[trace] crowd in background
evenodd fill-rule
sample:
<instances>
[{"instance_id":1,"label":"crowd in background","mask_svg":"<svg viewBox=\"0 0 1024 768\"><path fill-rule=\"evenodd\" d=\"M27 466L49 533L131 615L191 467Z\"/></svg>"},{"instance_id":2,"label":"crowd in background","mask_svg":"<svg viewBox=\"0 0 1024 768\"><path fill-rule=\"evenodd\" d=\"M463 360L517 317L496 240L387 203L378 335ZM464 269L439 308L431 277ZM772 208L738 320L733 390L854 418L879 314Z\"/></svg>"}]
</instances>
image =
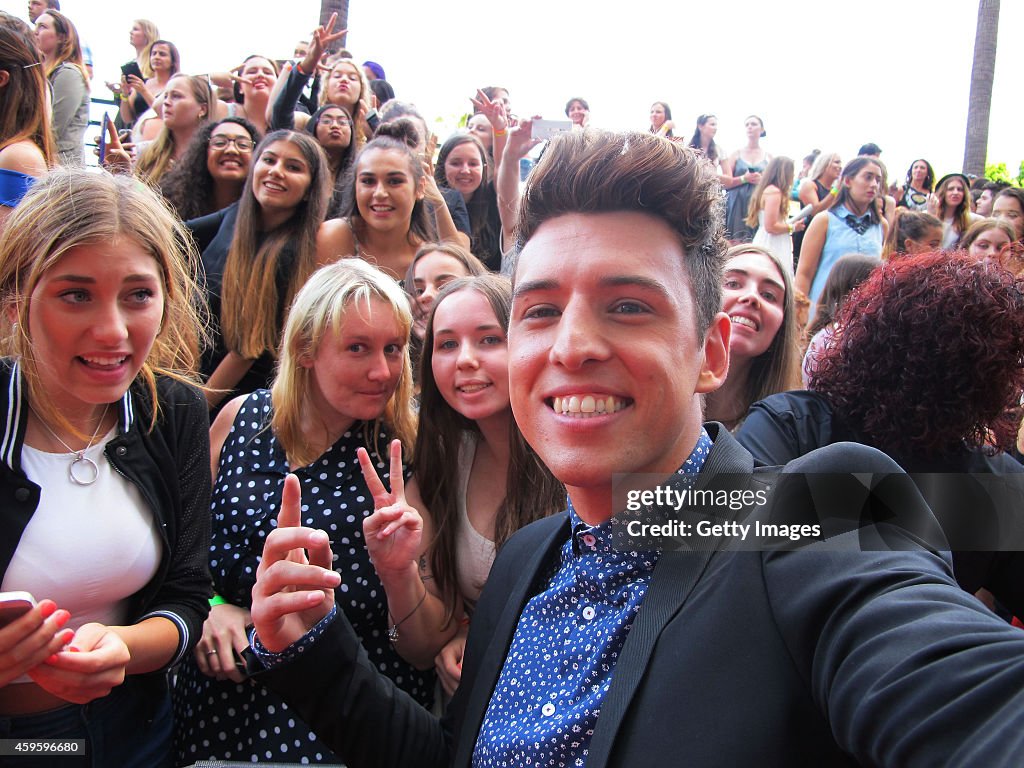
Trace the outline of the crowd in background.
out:
<instances>
[{"instance_id":1,"label":"crowd in background","mask_svg":"<svg viewBox=\"0 0 1024 768\"><path fill-rule=\"evenodd\" d=\"M0 277L5 427L2 482L26 512L1 526L12 545L0 553L3 591L31 591L40 602L0 635L0 736L49 733L111 742L107 765L187 765L201 759L339 762L323 742L246 668L249 611L264 541L274 526L288 472L301 481L304 525L327 530L343 580L336 597L377 668L427 707L441 709L459 683L467 629L496 552L521 526L564 509L566 493L528 445L511 414L507 344L522 178L545 148L532 131L539 116L516 116L507 89L481 86L463 130L438 138L410 95L390 85L382 64L352 58L332 20L298 43L290 60L255 54L223 72L186 73L178 47L146 19L131 22L133 53L116 82L96 83L88 50L55 0L31 0L30 22L0 14ZM721 310L730 317L730 369L723 387L705 396L705 418L723 423L761 461L778 465L839 439L875 445L910 471L1020 473L1023 327L1024 190L954 172L941 176L921 157L898 179L873 143L847 153L816 150L797 163L764 150L765 121L749 115L742 147L728 154L717 142L718 118L702 113L691 134L660 100L651 106L649 131L691 148L718 173L728 245ZM958 583L1008 620L1024 615L1024 563L1018 553L953 551ZM99 136L100 169L83 170L90 98L107 88L119 105ZM585 418L627 407L615 397L554 398L553 409ZM576 95L565 103L565 131L591 130L589 102ZM67 525L63 513L120 509L108 518ZM44 562L75 563L68 571L39 570Z\"/></svg>"}]
</instances>

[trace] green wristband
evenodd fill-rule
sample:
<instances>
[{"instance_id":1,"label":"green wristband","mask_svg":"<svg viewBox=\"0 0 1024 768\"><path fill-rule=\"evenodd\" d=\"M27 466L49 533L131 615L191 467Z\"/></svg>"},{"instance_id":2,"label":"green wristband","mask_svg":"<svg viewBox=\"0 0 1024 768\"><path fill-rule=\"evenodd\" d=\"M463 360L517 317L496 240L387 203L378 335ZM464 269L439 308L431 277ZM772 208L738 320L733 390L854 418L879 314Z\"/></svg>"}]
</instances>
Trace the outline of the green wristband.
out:
<instances>
[{"instance_id":1,"label":"green wristband","mask_svg":"<svg viewBox=\"0 0 1024 768\"><path fill-rule=\"evenodd\" d=\"M215 594L212 598L209 599L209 605L211 608L215 606L220 605L228 604L224 598L219 595Z\"/></svg>"}]
</instances>

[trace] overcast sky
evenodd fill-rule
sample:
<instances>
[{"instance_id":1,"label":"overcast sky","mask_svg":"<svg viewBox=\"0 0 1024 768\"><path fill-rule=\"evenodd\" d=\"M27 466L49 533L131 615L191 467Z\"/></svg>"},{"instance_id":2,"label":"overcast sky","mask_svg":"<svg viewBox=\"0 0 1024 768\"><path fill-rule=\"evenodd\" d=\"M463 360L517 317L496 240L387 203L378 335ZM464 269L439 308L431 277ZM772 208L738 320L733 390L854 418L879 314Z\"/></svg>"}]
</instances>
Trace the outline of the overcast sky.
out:
<instances>
[{"instance_id":1,"label":"overcast sky","mask_svg":"<svg viewBox=\"0 0 1024 768\"><path fill-rule=\"evenodd\" d=\"M719 116L719 143L731 152L743 141L742 121L751 112L762 116L769 134L763 143L770 152L799 159L813 148L838 151L846 161L864 141L878 142L892 174L901 179L913 158L928 157L940 174L961 168L977 9L977 0L861 0L857 4L830 0L793 0L781 3L723 0L640 5L554 0L495 3L446 0L438 3L351 0L348 46L357 58L380 62L399 96L416 102L431 121L439 118L442 141L468 106L477 85L502 84L510 89L515 112L560 119L566 99L577 94L590 100L593 124L612 129L646 129L651 102L668 101L677 124L688 134L700 112ZM62 7L92 46L96 60L95 92L107 94L101 80L117 77L119 65L134 55L127 36L134 17L151 18L182 51L186 72L226 69L252 52L284 59L318 21L318 0L290 0L275 5L287 10L272 16L269 2L216 2L132 0L124 3L63 0ZM1005 162L1015 172L1024 155L1020 76L1024 69L1024 49L1012 33L1024 30L1024 2L1002 2L988 160ZM25 3L0 0L0 7L25 17Z\"/></svg>"}]
</instances>

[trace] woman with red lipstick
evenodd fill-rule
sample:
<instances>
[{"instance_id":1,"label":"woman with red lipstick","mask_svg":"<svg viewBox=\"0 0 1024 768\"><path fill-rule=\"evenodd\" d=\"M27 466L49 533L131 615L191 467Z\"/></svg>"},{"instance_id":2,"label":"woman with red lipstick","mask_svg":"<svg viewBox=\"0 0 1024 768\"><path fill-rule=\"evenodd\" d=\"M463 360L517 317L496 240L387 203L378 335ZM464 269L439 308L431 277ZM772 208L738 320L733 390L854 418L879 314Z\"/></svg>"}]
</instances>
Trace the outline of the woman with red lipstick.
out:
<instances>
[{"instance_id":1,"label":"woman with red lipstick","mask_svg":"<svg viewBox=\"0 0 1024 768\"><path fill-rule=\"evenodd\" d=\"M186 231L158 196L132 179L78 170L56 170L38 182L8 220L0 246L0 413L4 413L0 444L0 590L28 592L40 601L29 612L0 628L0 720L5 738L84 739L88 765L167 768L170 764L170 704L165 673L197 643L208 610L209 578L205 556L209 541L208 421L204 399L192 383L200 339L198 261ZM39 756L3 757L4 765L32 765Z\"/></svg>"},{"instance_id":2,"label":"woman with red lipstick","mask_svg":"<svg viewBox=\"0 0 1024 768\"><path fill-rule=\"evenodd\" d=\"M511 285L505 277L487 274L463 278L447 283L438 295L428 321L421 364L420 426L416 440L414 473L422 503L420 509L438 532L430 544L428 563L443 609L444 625L423 640L444 641L457 626L458 632L437 656L437 671L449 695L458 686L468 619L484 585L496 552L512 533L530 522L565 509L565 491L525 442L513 418L509 399L507 331L511 304ZM415 573L410 564L374 557L375 567L391 571L405 565L408 573Z\"/></svg>"},{"instance_id":3,"label":"woman with red lipstick","mask_svg":"<svg viewBox=\"0 0 1024 768\"><path fill-rule=\"evenodd\" d=\"M408 346L411 317L403 290L381 271L358 260L343 260L316 271L296 295L283 330L279 370L272 386L232 400L221 412L210 430L214 533L209 554L215 589L223 604L214 606L195 652L181 668L175 690L177 763L182 766L202 759L251 760L285 759L291 762L340 763L293 710L237 667L238 654L246 648L251 594L265 538L273 529L287 472L298 476L306 503L305 521L328 532L346 583L336 591L337 606L356 627L374 665L426 707L433 696L433 676L414 667L421 621L441 626L440 610L418 604L432 582L415 579L407 594L370 565L377 539L364 538L363 522L374 506L362 478L356 452L368 450L375 478L387 471L392 439L411 451L415 433L415 417L411 407L412 382ZM435 649L421 655L420 669L430 669ZM403 620L394 641L390 616ZM399 483L408 470L396 463Z\"/></svg>"},{"instance_id":4,"label":"woman with red lipstick","mask_svg":"<svg viewBox=\"0 0 1024 768\"><path fill-rule=\"evenodd\" d=\"M253 149L262 137L255 125L240 117L229 117L222 120L205 124L193 139L179 163L163 177L159 185L162 195L175 209L181 219L187 220L207 215L225 208L240 199L251 163Z\"/></svg>"},{"instance_id":5,"label":"woman with red lipstick","mask_svg":"<svg viewBox=\"0 0 1024 768\"><path fill-rule=\"evenodd\" d=\"M754 245L737 245L728 250L724 274L722 311L729 315L732 329L729 344L729 371L725 384L705 398L705 420L722 422L730 431L735 431L743 422L751 404L769 395L799 387L799 331L794 306L794 291L787 264L771 251Z\"/></svg>"},{"instance_id":6,"label":"woman with red lipstick","mask_svg":"<svg viewBox=\"0 0 1024 768\"><path fill-rule=\"evenodd\" d=\"M356 158L351 182L353 186L343 218L325 221L319 240L320 247L339 257L357 257L369 261L399 281L404 277L418 249L424 242L457 240L458 232L438 188L406 141L382 135L369 142ZM426 201L432 202L433 216L428 211ZM392 125L382 125L381 130L389 130Z\"/></svg>"}]
</instances>

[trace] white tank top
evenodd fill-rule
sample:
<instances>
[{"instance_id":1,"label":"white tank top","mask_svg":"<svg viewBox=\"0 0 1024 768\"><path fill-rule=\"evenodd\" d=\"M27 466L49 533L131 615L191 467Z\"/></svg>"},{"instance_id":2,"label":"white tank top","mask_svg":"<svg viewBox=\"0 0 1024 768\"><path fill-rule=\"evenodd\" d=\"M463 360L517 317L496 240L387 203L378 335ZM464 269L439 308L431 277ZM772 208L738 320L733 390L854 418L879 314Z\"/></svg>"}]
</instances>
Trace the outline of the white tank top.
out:
<instances>
[{"instance_id":1,"label":"white tank top","mask_svg":"<svg viewBox=\"0 0 1024 768\"><path fill-rule=\"evenodd\" d=\"M67 627L75 628L90 622L119 626L127 621L127 599L146 585L156 573L161 555L161 541L154 517L134 485L114 469L104 454L105 445L117 434L116 426L101 442L89 448L84 454L97 464L98 479L89 486L74 485L68 478L68 468L75 454L47 453L26 445L22 449L22 467L29 479L41 487L40 502L21 538L1 584L4 591L21 590L30 592L37 600L49 598L72 614Z\"/></svg>"}]
</instances>

